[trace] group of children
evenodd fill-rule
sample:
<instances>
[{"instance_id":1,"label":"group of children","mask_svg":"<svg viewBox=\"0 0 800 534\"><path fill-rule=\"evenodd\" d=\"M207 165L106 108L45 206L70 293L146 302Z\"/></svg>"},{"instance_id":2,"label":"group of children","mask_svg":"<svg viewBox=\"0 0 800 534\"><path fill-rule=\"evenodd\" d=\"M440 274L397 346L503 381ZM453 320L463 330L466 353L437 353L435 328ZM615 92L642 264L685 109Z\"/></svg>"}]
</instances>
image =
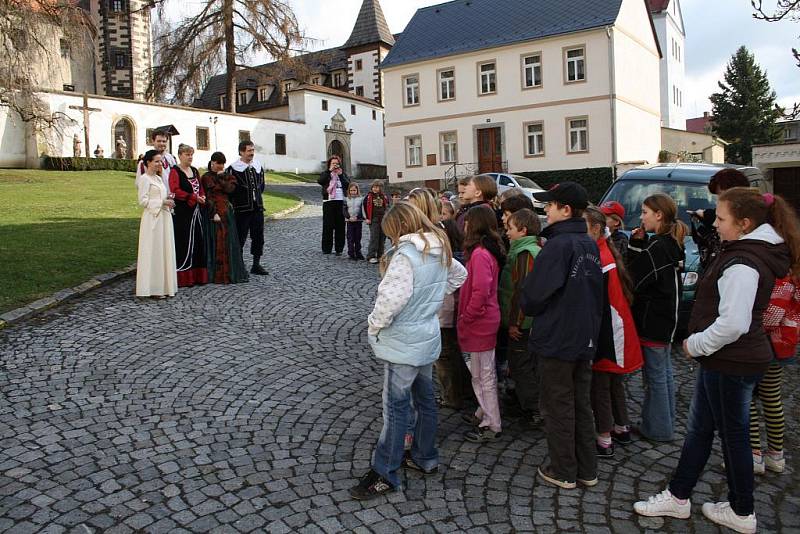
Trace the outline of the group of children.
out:
<instances>
[{"instance_id":1,"label":"group of children","mask_svg":"<svg viewBox=\"0 0 800 534\"><path fill-rule=\"evenodd\" d=\"M400 192L392 192L391 199L383 192L383 182L379 180L374 180L367 195L362 195L358 184L354 182L349 183L343 207L346 226L346 234L348 257L352 260L364 260L361 243L363 223L368 225L370 229L370 238L366 260L377 265L384 253L386 235L381 225L384 215L393 204L400 200Z\"/></svg>"},{"instance_id":2,"label":"group of children","mask_svg":"<svg viewBox=\"0 0 800 534\"><path fill-rule=\"evenodd\" d=\"M381 260L382 279L369 321L369 343L385 368L383 407L384 425L373 457L372 468L351 491L354 498L365 499L399 488L401 466L429 476L439 469L435 442L437 406L433 389L433 364L441 384L441 404L460 409L473 395L478 409L462 417L470 426L464 439L482 444L502 437L501 410L544 426L550 460L537 471L543 481L565 489L598 484L597 460L615 456L614 446L632 442L624 377L643 367L645 392L638 435L654 442L675 440L675 391L671 355L682 289L683 245L687 228L678 218L675 200L664 194L650 195L642 204L641 227L632 230L629 241L623 232L624 207L615 202L590 207L584 187L568 181L533 196L544 203L548 226L542 230L530 198L509 192L496 199L496 184L490 177L477 175L459 182L459 209L430 190L417 189L386 211L380 225L393 246ZM688 496L708 457L715 428L723 441L732 502L727 508L720 503L702 509L713 521L747 533L754 524L751 480L748 501L747 470L741 451L747 450L750 478L753 472L745 414L717 417L726 394L738 394L749 409L753 389L773 358L761 320L776 280L784 280L784 303L799 300L792 276L800 270L800 237L794 217L779 197L766 198L751 189L737 188L721 196L717 216L723 241L733 241L732 251L700 288L684 352L698 359L709 378L701 370L682 458L670 489L634 507L639 514L687 517ZM781 321L786 313L771 321L796 334L798 324ZM733 284L745 293L731 296ZM701 388L720 387L711 396ZM500 388L497 379L515 387Z\"/></svg>"}]
</instances>

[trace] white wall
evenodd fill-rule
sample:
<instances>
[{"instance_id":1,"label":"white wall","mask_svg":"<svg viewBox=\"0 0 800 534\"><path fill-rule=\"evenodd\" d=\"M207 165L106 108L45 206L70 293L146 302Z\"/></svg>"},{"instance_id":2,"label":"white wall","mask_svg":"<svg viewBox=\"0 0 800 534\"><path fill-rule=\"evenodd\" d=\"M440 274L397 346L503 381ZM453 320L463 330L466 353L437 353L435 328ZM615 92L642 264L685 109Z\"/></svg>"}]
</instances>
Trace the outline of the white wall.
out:
<instances>
[{"instance_id":1,"label":"white wall","mask_svg":"<svg viewBox=\"0 0 800 534\"><path fill-rule=\"evenodd\" d=\"M684 28L682 22L682 15L679 0L672 0L668 9L653 17L663 57L660 64L660 74L661 82L660 86L662 125L666 127L686 130L686 108L689 96L686 91L685 74L686 50ZM673 86L682 92L682 102L676 103L673 96ZM680 48L680 59L675 56L673 49L673 42L677 43Z\"/></svg>"},{"instance_id":2,"label":"white wall","mask_svg":"<svg viewBox=\"0 0 800 534\"><path fill-rule=\"evenodd\" d=\"M6 107L0 107L0 167L24 167L26 162L25 124L22 121L19 116L12 112Z\"/></svg>"},{"instance_id":3,"label":"white wall","mask_svg":"<svg viewBox=\"0 0 800 534\"><path fill-rule=\"evenodd\" d=\"M355 54L349 57L349 67L352 74L352 93L356 94L356 87L363 86L364 90L364 97L374 99L378 97L375 85L375 74L378 68L378 53L377 49ZM359 71L356 70L356 60L362 60L362 69Z\"/></svg>"}]
</instances>

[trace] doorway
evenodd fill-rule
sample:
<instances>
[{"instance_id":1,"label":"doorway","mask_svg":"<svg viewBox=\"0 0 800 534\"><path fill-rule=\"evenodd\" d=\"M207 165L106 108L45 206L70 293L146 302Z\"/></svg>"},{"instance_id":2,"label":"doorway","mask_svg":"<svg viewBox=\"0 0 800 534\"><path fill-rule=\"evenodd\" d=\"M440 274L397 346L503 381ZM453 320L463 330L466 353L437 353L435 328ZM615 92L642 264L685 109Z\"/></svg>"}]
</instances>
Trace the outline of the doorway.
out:
<instances>
[{"instance_id":1,"label":"doorway","mask_svg":"<svg viewBox=\"0 0 800 534\"><path fill-rule=\"evenodd\" d=\"M495 127L493 128L485 128L477 130L478 158L478 173L499 172L503 172L502 153L502 137L501 128Z\"/></svg>"},{"instance_id":2,"label":"doorway","mask_svg":"<svg viewBox=\"0 0 800 534\"><path fill-rule=\"evenodd\" d=\"M342 168L346 174L350 174L349 170L348 165L349 158L347 157L346 150L343 144L338 140L333 140L329 145L327 153L329 158L334 155L339 156L342 164Z\"/></svg>"}]
</instances>

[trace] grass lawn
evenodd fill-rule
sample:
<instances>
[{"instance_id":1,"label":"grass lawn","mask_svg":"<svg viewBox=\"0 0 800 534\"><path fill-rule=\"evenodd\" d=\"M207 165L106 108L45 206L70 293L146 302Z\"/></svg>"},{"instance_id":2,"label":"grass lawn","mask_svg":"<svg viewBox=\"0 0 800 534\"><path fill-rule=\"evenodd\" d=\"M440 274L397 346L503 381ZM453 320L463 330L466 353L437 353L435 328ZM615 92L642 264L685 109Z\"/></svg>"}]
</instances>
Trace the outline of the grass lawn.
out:
<instances>
[{"instance_id":1,"label":"grass lawn","mask_svg":"<svg viewBox=\"0 0 800 534\"><path fill-rule=\"evenodd\" d=\"M279 184L310 183L316 183L319 177L319 173L305 173L297 174L289 172L277 172L274 171L265 173L265 179L266 183Z\"/></svg>"},{"instance_id":2,"label":"grass lawn","mask_svg":"<svg viewBox=\"0 0 800 534\"><path fill-rule=\"evenodd\" d=\"M3 205L0 215L0 311L4 312L51 294L63 288L78 285L95 275L119 269L135 262L141 212L136 202L133 173L117 171L62 172L54 171L0 169L0 195ZM288 195L269 193L265 195L266 211L270 214L295 206L297 199Z\"/></svg>"}]
</instances>

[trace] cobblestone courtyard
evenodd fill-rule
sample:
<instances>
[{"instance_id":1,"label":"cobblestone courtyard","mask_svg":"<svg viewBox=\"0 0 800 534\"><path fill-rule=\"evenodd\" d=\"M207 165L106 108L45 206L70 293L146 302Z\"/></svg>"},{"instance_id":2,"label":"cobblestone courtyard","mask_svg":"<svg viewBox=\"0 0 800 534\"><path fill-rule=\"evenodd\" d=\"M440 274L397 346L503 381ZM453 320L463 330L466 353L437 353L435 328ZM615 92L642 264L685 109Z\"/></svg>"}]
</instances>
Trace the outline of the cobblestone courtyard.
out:
<instances>
[{"instance_id":1,"label":"cobblestone courtyard","mask_svg":"<svg viewBox=\"0 0 800 534\"><path fill-rule=\"evenodd\" d=\"M428 478L406 473L405 490L365 503L352 500L346 491L366 469L381 426L380 409L382 369L367 347L365 322L378 280L375 267L319 253L320 211L317 186L281 187L305 198L308 204L291 218L268 223L265 264L272 274L235 287L209 286L182 290L169 301L137 301L133 296L133 279L126 279L31 320L0 331L0 532L45 532L458 532L575 531L598 532L719 532L701 514L698 503L726 496L718 449L696 490L692 521L637 518L632 513L632 501L661 490L677 461L681 441L656 447L640 440L618 451L615 459L601 462L600 484L593 489L564 491L545 486L534 476L546 450L543 432L506 419L502 441L482 447L463 441L460 414L444 408L439 415L440 474ZM800 532L800 477L799 432L798 368L786 373L788 473L757 478L756 508L761 532ZM693 381L689 363L677 357L679 432L683 433ZM630 378L631 411L635 421L641 396L641 376Z\"/></svg>"}]
</instances>

